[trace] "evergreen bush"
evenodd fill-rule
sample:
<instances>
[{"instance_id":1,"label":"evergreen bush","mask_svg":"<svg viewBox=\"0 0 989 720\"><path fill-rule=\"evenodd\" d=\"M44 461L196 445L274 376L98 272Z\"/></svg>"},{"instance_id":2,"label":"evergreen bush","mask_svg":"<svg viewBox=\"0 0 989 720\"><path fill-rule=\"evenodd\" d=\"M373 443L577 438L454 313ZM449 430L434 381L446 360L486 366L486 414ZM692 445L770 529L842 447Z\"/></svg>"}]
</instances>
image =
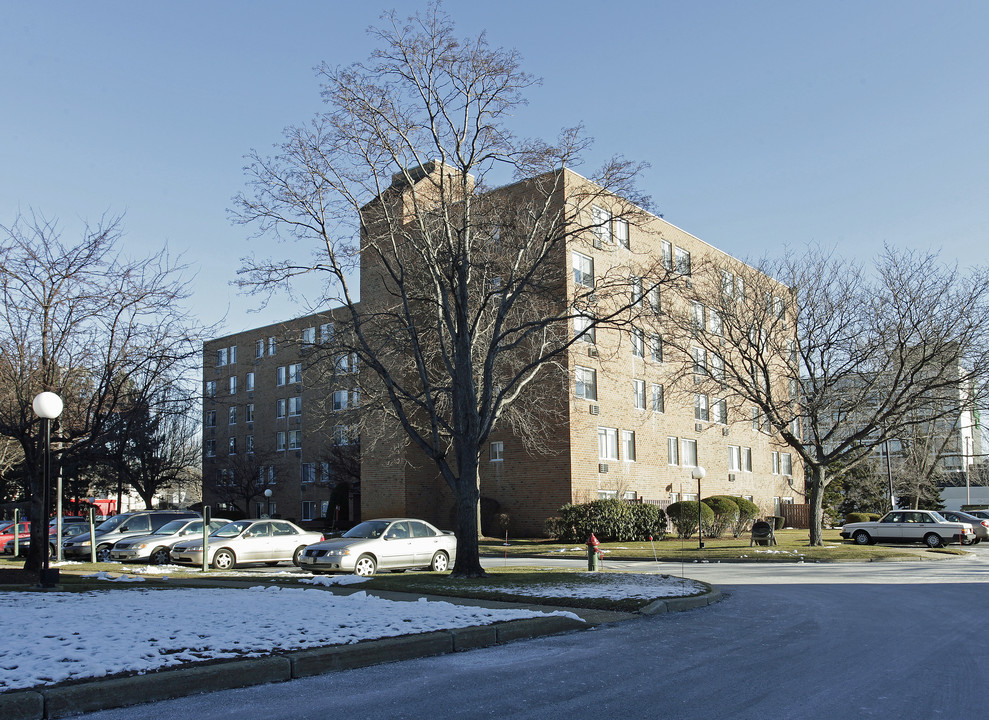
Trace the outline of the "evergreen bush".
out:
<instances>
[{"instance_id":1,"label":"evergreen bush","mask_svg":"<svg viewBox=\"0 0 989 720\"><path fill-rule=\"evenodd\" d=\"M689 539L698 525L698 501L680 501L671 504L667 509L666 513L674 527L679 538ZM700 502L701 521L702 527L707 528L714 519L714 513L706 503Z\"/></svg>"},{"instance_id":2,"label":"evergreen bush","mask_svg":"<svg viewBox=\"0 0 989 720\"><path fill-rule=\"evenodd\" d=\"M739 514L739 506L733 497L726 496L710 496L702 501L713 511L713 519L710 525L705 528L709 537L719 538L737 521Z\"/></svg>"},{"instance_id":3,"label":"evergreen bush","mask_svg":"<svg viewBox=\"0 0 989 720\"><path fill-rule=\"evenodd\" d=\"M661 539L666 525L666 516L662 509L655 505L640 503L629 503L615 499L610 499L581 504L567 504L560 509L558 516L549 518L546 523L547 534L563 542L585 542L592 533L602 542L627 542L648 540L650 535L655 539Z\"/></svg>"}]
</instances>

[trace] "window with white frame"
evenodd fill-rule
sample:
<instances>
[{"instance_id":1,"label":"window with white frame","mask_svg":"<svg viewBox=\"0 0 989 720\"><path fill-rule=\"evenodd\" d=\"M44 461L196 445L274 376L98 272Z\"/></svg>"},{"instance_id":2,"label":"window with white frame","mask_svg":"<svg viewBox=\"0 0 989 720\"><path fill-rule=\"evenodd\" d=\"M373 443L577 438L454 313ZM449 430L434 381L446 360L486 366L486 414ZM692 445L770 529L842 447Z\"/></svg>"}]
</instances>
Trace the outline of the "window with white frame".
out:
<instances>
[{"instance_id":1,"label":"window with white frame","mask_svg":"<svg viewBox=\"0 0 989 720\"><path fill-rule=\"evenodd\" d=\"M742 470L745 472L752 472L752 449L749 447L743 447L741 457Z\"/></svg>"},{"instance_id":2,"label":"window with white frame","mask_svg":"<svg viewBox=\"0 0 989 720\"><path fill-rule=\"evenodd\" d=\"M206 412L205 427L216 427L216 410L211 410Z\"/></svg>"},{"instance_id":3,"label":"window with white frame","mask_svg":"<svg viewBox=\"0 0 989 720\"><path fill-rule=\"evenodd\" d=\"M617 499L617 490L612 490L599 489L597 492L597 500L610 500Z\"/></svg>"},{"instance_id":4,"label":"window with white frame","mask_svg":"<svg viewBox=\"0 0 989 720\"><path fill-rule=\"evenodd\" d=\"M236 394L237 390L237 376L236 375L229 377L229 390L230 394Z\"/></svg>"},{"instance_id":5,"label":"window with white frame","mask_svg":"<svg viewBox=\"0 0 989 720\"><path fill-rule=\"evenodd\" d=\"M282 431L278 431L276 434L276 451L285 451L286 447L286 441L287 437L286 432Z\"/></svg>"},{"instance_id":6,"label":"window with white frame","mask_svg":"<svg viewBox=\"0 0 989 720\"><path fill-rule=\"evenodd\" d=\"M297 384L302 383L302 375L301 364L297 363L288 366L288 382Z\"/></svg>"},{"instance_id":7,"label":"window with white frame","mask_svg":"<svg viewBox=\"0 0 989 720\"><path fill-rule=\"evenodd\" d=\"M228 425L237 425L237 406L232 406L228 408Z\"/></svg>"},{"instance_id":8,"label":"window with white frame","mask_svg":"<svg viewBox=\"0 0 989 720\"><path fill-rule=\"evenodd\" d=\"M705 328L705 308L703 304L697 301L691 301L691 323L694 330L699 331L703 331Z\"/></svg>"},{"instance_id":9,"label":"window with white frame","mask_svg":"<svg viewBox=\"0 0 989 720\"><path fill-rule=\"evenodd\" d=\"M670 242L663 240L661 243L661 260L664 268L669 271L673 271L673 247Z\"/></svg>"},{"instance_id":10,"label":"window with white frame","mask_svg":"<svg viewBox=\"0 0 989 720\"><path fill-rule=\"evenodd\" d=\"M245 421L249 423L254 422L254 413L255 407L253 403L245 405Z\"/></svg>"},{"instance_id":11,"label":"window with white frame","mask_svg":"<svg viewBox=\"0 0 989 720\"><path fill-rule=\"evenodd\" d=\"M302 413L302 401L301 396L297 396L288 398L288 416L300 416Z\"/></svg>"},{"instance_id":12,"label":"window with white frame","mask_svg":"<svg viewBox=\"0 0 989 720\"><path fill-rule=\"evenodd\" d=\"M301 449L302 445L302 430L291 430L288 434L289 449Z\"/></svg>"},{"instance_id":13,"label":"window with white frame","mask_svg":"<svg viewBox=\"0 0 989 720\"><path fill-rule=\"evenodd\" d=\"M707 376L707 353L706 349L695 346L692 349L693 364L692 366L695 382L700 382L703 378Z\"/></svg>"},{"instance_id":14,"label":"window with white frame","mask_svg":"<svg viewBox=\"0 0 989 720\"><path fill-rule=\"evenodd\" d=\"M737 472L741 470L741 450L740 446L730 445L728 447L728 466L729 472Z\"/></svg>"},{"instance_id":15,"label":"window with white frame","mask_svg":"<svg viewBox=\"0 0 989 720\"><path fill-rule=\"evenodd\" d=\"M228 364L228 351L226 348L222 348L216 351L217 357L216 362L216 366L219 367L224 366Z\"/></svg>"},{"instance_id":16,"label":"window with white frame","mask_svg":"<svg viewBox=\"0 0 989 720\"><path fill-rule=\"evenodd\" d=\"M708 331L717 336L723 336L723 321L719 312L712 308L708 308Z\"/></svg>"},{"instance_id":17,"label":"window with white frame","mask_svg":"<svg viewBox=\"0 0 989 720\"><path fill-rule=\"evenodd\" d=\"M205 396L209 398L215 397L216 393L216 381L206 381L205 386Z\"/></svg>"},{"instance_id":18,"label":"window with white frame","mask_svg":"<svg viewBox=\"0 0 989 720\"><path fill-rule=\"evenodd\" d=\"M699 393L694 395L695 420L702 421L709 421L710 417L709 406L709 399L707 395Z\"/></svg>"},{"instance_id":19,"label":"window with white frame","mask_svg":"<svg viewBox=\"0 0 989 720\"><path fill-rule=\"evenodd\" d=\"M276 399L276 418L281 419L285 418L287 415L287 403L286 399Z\"/></svg>"},{"instance_id":20,"label":"window with white frame","mask_svg":"<svg viewBox=\"0 0 989 720\"><path fill-rule=\"evenodd\" d=\"M713 379L720 382L724 382L725 378L725 366L723 357L716 353L711 353L709 360L709 373Z\"/></svg>"},{"instance_id":21,"label":"window with white frame","mask_svg":"<svg viewBox=\"0 0 989 720\"><path fill-rule=\"evenodd\" d=\"M745 283L742 277L736 275L735 280L735 296L736 300L740 302L745 300Z\"/></svg>"},{"instance_id":22,"label":"window with white frame","mask_svg":"<svg viewBox=\"0 0 989 720\"><path fill-rule=\"evenodd\" d=\"M210 458L215 457L216 451L216 440L211 438L206 440L205 445L205 455Z\"/></svg>"},{"instance_id":23,"label":"window with white frame","mask_svg":"<svg viewBox=\"0 0 989 720\"><path fill-rule=\"evenodd\" d=\"M282 386L286 384L287 372L287 368L284 366L278 366L276 373L276 386Z\"/></svg>"},{"instance_id":24,"label":"window with white frame","mask_svg":"<svg viewBox=\"0 0 989 720\"><path fill-rule=\"evenodd\" d=\"M334 337L334 323L325 323L320 325L320 338L322 343L326 344L332 341Z\"/></svg>"},{"instance_id":25,"label":"window with white frame","mask_svg":"<svg viewBox=\"0 0 989 720\"><path fill-rule=\"evenodd\" d=\"M604 209L598 206L592 206L592 217L593 231L597 238L603 243L611 243L611 213Z\"/></svg>"},{"instance_id":26,"label":"window with white frame","mask_svg":"<svg viewBox=\"0 0 989 720\"><path fill-rule=\"evenodd\" d=\"M772 451L772 475L780 475L780 453L777 451Z\"/></svg>"},{"instance_id":27,"label":"window with white frame","mask_svg":"<svg viewBox=\"0 0 989 720\"><path fill-rule=\"evenodd\" d=\"M316 511L316 501L302 501L302 521L311 521L315 519Z\"/></svg>"},{"instance_id":28,"label":"window with white frame","mask_svg":"<svg viewBox=\"0 0 989 720\"><path fill-rule=\"evenodd\" d=\"M659 285L655 284L648 290L648 300L650 309L653 313L658 314L661 312L661 294Z\"/></svg>"},{"instance_id":29,"label":"window with white frame","mask_svg":"<svg viewBox=\"0 0 989 720\"><path fill-rule=\"evenodd\" d=\"M651 389L652 411L656 413L663 413L665 408L664 403L664 389L662 384L652 384Z\"/></svg>"},{"instance_id":30,"label":"window with white frame","mask_svg":"<svg viewBox=\"0 0 989 720\"><path fill-rule=\"evenodd\" d=\"M572 255L573 272L575 284L590 288L594 288L594 275L593 258L574 251Z\"/></svg>"},{"instance_id":31,"label":"window with white frame","mask_svg":"<svg viewBox=\"0 0 989 720\"><path fill-rule=\"evenodd\" d=\"M245 436L245 450L248 454L252 454L254 451L254 436L251 434Z\"/></svg>"},{"instance_id":32,"label":"window with white frame","mask_svg":"<svg viewBox=\"0 0 989 720\"><path fill-rule=\"evenodd\" d=\"M668 465L673 466L679 465L679 438L671 436L667 438L668 454Z\"/></svg>"},{"instance_id":33,"label":"window with white frame","mask_svg":"<svg viewBox=\"0 0 989 720\"><path fill-rule=\"evenodd\" d=\"M237 346L231 346L229 349L229 361L232 365L237 363Z\"/></svg>"},{"instance_id":34,"label":"window with white frame","mask_svg":"<svg viewBox=\"0 0 989 720\"><path fill-rule=\"evenodd\" d=\"M315 344L316 340L316 327L308 327L303 329L301 336L301 340L303 344L307 345L311 345Z\"/></svg>"},{"instance_id":35,"label":"window with white frame","mask_svg":"<svg viewBox=\"0 0 989 720\"><path fill-rule=\"evenodd\" d=\"M645 380L633 379L633 404L635 409L645 409L646 405L645 384Z\"/></svg>"},{"instance_id":36,"label":"window with white frame","mask_svg":"<svg viewBox=\"0 0 989 720\"><path fill-rule=\"evenodd\" d=\"M713 422L726 425L728 423L727 412L727 404L726 399L715 399L711 408L712 420Z\"/></svg>"},{"instance_id":37,"label":"window with white frame","mask_svg":"<svg viewBox=\"0 0 989 720\"><path fill-rule=\"evenodd\" d=\"M627 220L621 219L617 219L613 222L614 226L615 238L620 245L626 249L630 249L629 232L629 224Z\"/></svg>"},{"instance_id":38,"label":"window with white frame","mask_svg":"<svg viewBox=\"0 0 989 720\"><path fill-rule=\"evenodd\" d=\"M253 392L255 388L255 376L254 372L248 372L246 375L246 381L245 385L248 392Z\"/></svg>"},{"instance_id":39,"label":"window with white frame","mask_svg":"<svg viewBox=\"0 0 989 720\"><path fill-rule=\"evenodd\" d=\"M684 249L677 247L675 250L675 254L676 270L678 274L689 276L691 275L691 262L690 253Z\"/></svg>"},{"instance_id":40,"label":"window with white frame","mask_svg":"<svg viewBox=\"0 0 989 720\"><path fill-rule=\"evenodd\" d=\"M349 445L351 441L351 434L350 427L346 425L336 425L334 428L333 437L335 445L345 446Z\"/></svg>"},{"instance_id":41,"label":"window with white frame","mask_svg":"<svg viewBox=\"0 0 989 720\"><path fill-rule=\"evenodd\" d=\"M642 303L643 297L643 291L642 278L637 276L630 276L631 305L638 306Z\"/></svg>"},{"instance_id":42,"label":"window with white frame","mask_svg":"<svg viewBox=\"0 0 989 720\"><path fill-rule=\"evenodd\" d=\"M595 344L596 338L596 329L593 323L593 317L585 314L576 314L574 317L574 325L575 337L584 342L591 344Z\"/></svg>"},{"instance_id":43,"label":"window with white frame","mask_svg":"<svg viewBox=\"0 0 989 720\"><path fill-rule=\"evenodd\" d=\"M650 337L650 345L651 359L655 362L663 362L663 344L661 336L658 334L652 334Z\"/></svg>"},{"instance_id":44,"label":"window with white frame","mask_svg":"<svg viewBox=\"0 0 989 720\"><path fill-rule=\"evenodd\" d=\"M575 369L575 392L577 397L582 399L595 401L597 400L596 383L596 370L577 366Z\"/></svg>"},{"instance_id":45,"label":"window with white frame","mask_svg":"<svg viewBox=\"0 0 989 720\"><path fill-rule=\"evenodd\" d=\"M697 440L681 438L681 466L692 467L697 466Z\"/></svg>"},{"instance_id":46,"label":"window with white frame","mask_svg":"<svg viewBox=\"0 0 989 720\"><path fill-rule=\"evenodd\" d=\"M360 407L361 393L360 388L353 388L350 393L350 405L352 408L356 408Z\"/></svg>"},{"instance_id":47,"label":"window with white frame","mask_svg":"<svg viewBox=\"0 0 989 720\"><path fill-rule=\"evenodd\" d=\"M264 356L265 342L262 338L255 341L255 358L260 358Z\"/></svg>"},{"instance_id":48,"label":"window with white frame","mask_svg":"<svg viewBox=\"0 0 989 720\"><path fill-rule=\"evenodd\" d=\"M268 337L268 355L272 356L276 354L277 346L277 341L275 337Z\"/></svg>"},{"instance_id":49,"label":"window with white frame","mask_svg":"<svg viewBox=\"0 0 989 720\"><path fill-rule=\"evenodd\" d=\"M502 462L504 458L504 441L495 441L490 443L489 450L489 458L490 462Z\"/></svg>"},{"instance_id":50,"label":"window with white frame","mask_svg":"<svg viewBox=\"0 0 989 720\"><path fill-rule=\"evenodd\" d=\"M233 455L237 454L237 446L236 437L231 437L228 441L228 454Z\"/></svg>"},{"instance_id":51,"label":"window with white frame","mask_svg":"<svg viewBox=\"0 0 989 720\"><path fill-rule=\"evenodd\" d=\"M635 439L635 432L631 430L622 430L622 459L626 462L635 462L636 458Z\"/></svg>"},{"instance_id":52,"label":"window with white frame","mask_svg":"<svg viewBox=\"0 0 989 720\"><path fill-rule=\"evenodd\" d=\"M792 476L792 458L791 453L781 453L780 456L781 473L785 476Z\"/></svg>"},{"instance_id":53,"label":"window with white frame","mask_svg":"<svg viewBox=\"0 0 989 720\"><path fill-rule=\"evenodd\" d=\"M349 394L347 390L337 390L333 392L333 410L336 411L346 410L348 407Z\"/></svg>"},{"instance_id":54,"label":"window with white frame","mask_svg":"<svg viewBox=\"0 0 989 720\"><path fill-rule=\"evenodd\" d=\"M644 338L643 331L638 328L633 328L631 335L632 354L636 357L644 357Z\"/></svg>"},{"instance_id":55,"label":"window with white frame","mask_svg":"<svg viewBox=\"0 0 989 720\"><path fill-rule=\"evenodd\" d=\"M734 285L735 277L730 271L722 269L721 272L721 286L722 296L726 298L734 298Z\"/></svg>"},{"instance_id":56,"label":"window with white frame","mask_svg":"<svg viewBox=\"0 0 989 720\"><path fill-rule=\"evenodd\" d=\"M598 427L599 459L606 460L618 460L618 432L617 428Z\"/></svg>"}]
</instances>

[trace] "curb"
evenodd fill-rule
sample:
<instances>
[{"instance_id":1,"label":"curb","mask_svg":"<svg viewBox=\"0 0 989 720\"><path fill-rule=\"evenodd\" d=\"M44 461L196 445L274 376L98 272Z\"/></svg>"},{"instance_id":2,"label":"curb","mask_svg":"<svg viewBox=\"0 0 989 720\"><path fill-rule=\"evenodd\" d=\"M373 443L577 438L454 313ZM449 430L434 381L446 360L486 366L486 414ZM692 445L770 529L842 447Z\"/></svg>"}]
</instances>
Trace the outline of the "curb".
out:
<instances>
[{"instance_id":1,"label":"curb","mask_svg":"<svg viewBox=\"0 0 989 720\"><path fill-rule=\"evenodd\" d=\"M707 586L708 591L700 595L678 598L672 598L657 600L642 608L639 612L646 615L653 615L685 611L707 606L721 601L724 597L718 588L707 583L701 583Z\"/></svg>"}]
</instances>

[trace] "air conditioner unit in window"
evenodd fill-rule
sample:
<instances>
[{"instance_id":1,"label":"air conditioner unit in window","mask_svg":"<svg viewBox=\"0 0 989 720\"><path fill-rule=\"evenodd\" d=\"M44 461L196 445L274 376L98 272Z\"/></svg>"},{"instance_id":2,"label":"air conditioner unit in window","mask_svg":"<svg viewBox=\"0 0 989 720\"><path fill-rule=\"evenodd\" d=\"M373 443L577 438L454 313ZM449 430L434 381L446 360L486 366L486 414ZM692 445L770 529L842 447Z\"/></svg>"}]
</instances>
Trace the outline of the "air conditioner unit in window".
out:
<instances>
[{"instance_id":1,"label":"air conditioner unit in window","mask_svg":"<svg viewBox=\"0 0 989 720\"><path fill-rule=\"evenodd\" d=\"M589 406L589 410L590 414L594 415L598 415L599 413L599 406L596 404L592 404Z\"/></svg>"},{"instance_id":2,"label":"air conditioner unit in window","mask_svg":"<svg viewBox=\"0 0 989 720\"><path fill-rule=\"evenodd\" d=\"M592 242L593 247L596 249L602 249L603 245L603 244L600 238L596 237L595 237Z\"/></svg>"},{"instance_id":3,"label":"air conditioner unit in window","mask_svg":"<svg viewBox=\"0 0 989 720\"><path fill-rule=\"evenodd\" d=\"M722 430L723 436L728 436L730 433L730 431L728 427L723 427Z\"/></svg>"},{"instance_id":4,"label":"air conditioner unit in window","mask_svg":"<svg viewBox=\"0 0 989 720\"><path fill-rule=\"evenodd\" d=\"M599 466L599 473L607 473L609 468L608 464L604 463L600 463Z\"/></svg>"},{"instance_id":5,"label":"air conditioner unit in window","mask_svg":"<svg viewBox=\"0 0 989 720\"><path fill-rule=\"evenodd\" d=\"M599 352L597 348L592 346L588 348L587 352L588 356L593 357L597 357L599 356Z\"/></svg>"},{"instance_id":6,"label":"air conditioner unit in window","mask_svg":"<svg viewBox=\"0 0 989 720\"><path fill-rule=\"evenodd\" d=\"M703 424L701 423L695 423L695 431L698 432L702 432L703 430Z\"/></svg>"},{"instance_id":7,"label":"air conditioner unit in window","mask_svg":"<svg viewBox=\"0 0 989 720\"><path fill-rule=\"evenodd\" d=\"M736 475L734 474L729 474L728 476L728 480L729 482L733 482L736 481Z\"/></svg>"}]
</instances>

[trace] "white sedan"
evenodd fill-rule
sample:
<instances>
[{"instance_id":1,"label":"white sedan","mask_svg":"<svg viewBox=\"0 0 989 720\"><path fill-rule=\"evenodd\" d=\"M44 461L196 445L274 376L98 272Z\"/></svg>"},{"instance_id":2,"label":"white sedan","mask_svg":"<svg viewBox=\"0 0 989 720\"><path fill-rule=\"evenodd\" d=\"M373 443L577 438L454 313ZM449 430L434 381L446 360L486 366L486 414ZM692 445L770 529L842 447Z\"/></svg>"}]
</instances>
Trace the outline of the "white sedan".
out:
<instances>
[{"instance_id":1,"label":"white sedan","mask_svg":"<svg viewBox=\"0 0 989 720\"><path fill-rule=\"evenodd\" d=\"M445 572L456 559L457 540L453 532L440 530L425 521L408 518L386 518L362 522L339 537L330 539L307 547L300 558L300 565L315 572L352 572L361 576L371 576L379 569L398 571L413 568L427 568L437 572Z\"/></svg>"},{"instance_id":2,"label":"white sedan","mask_svg":"<svg viewBox=\"0 0 989 720\"><path fill-rule=\"evenodd\" d=\"M972 525L968 523L950 522L935 511L915 510L896 510L886 514L881 520L845 524L840 532L841 538L850 539L861 545L872 544L878 542L901 543L923 543L932 548L941 547L950 543L971 543L977 536Z\"/></svg>"}]
</instances>

